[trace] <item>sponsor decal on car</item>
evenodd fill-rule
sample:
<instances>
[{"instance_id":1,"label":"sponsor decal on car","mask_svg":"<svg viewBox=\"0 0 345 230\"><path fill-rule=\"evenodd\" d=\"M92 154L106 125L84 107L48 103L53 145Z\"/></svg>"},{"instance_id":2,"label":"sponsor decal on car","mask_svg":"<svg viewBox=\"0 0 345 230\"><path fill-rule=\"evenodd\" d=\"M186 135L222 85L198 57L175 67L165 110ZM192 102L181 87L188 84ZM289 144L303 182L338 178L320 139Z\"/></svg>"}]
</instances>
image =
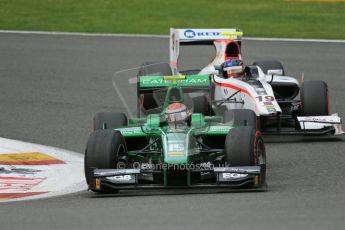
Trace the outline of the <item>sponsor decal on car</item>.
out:
<instances>
[{"instance_id":1,"label":"sponsor decal on car","mask_svg":"<svg viewBox=\"0 0 345 230\"><path fill-rule=\"evenodd\" d=\"M188 29L183 32L183 36L188 39L208 38L221 38L236 39L239 37L243 36L243 32L239 31L224 31L206 30L194 29L196 30L190 29Z\"/></svg>"},{"instance_id":2,"label":"sponsor decal on car","mask_svg":"<svg viewBox=\"0 0 345 230\"><path fill-rule=\"evenodd\" d=\"M263 102L263 104L264 104L266 108L273 108L274 109L275 108L272 102Z\"/></svg>"},{"instance_id":3,"label":"sponsor decal on car","mask_svg":"<svg viewBox=\"0 0 345 230\"><path fill-rule=\"evenodd\" d=\"M185 150L185 145L182 143L171 143L173 144L169 144L168 150L169 148L169 152L175 152L173 151L181 152Z\"/></svg>"},{"instance_id":4,"label":"sponsor decal on car","mask_svg":"<svg viewBox=\"0 0 345 230\"><path fill-rule=\"evenodd\" d=\"M226 133L224 134L228 133L231 128L232 127L226 126L211 126L208 131L208 134L222 134Z\"/></svg>"},{"instance_id":5,"label":"sponsor decal on car","mask_svg":"<svg viewBox=\"0 0 345 230\"><path fill-rule=\"evenodd\" d=\"M144 76L140 78L140 87L164 87L173 86L173 84L172 80L165 80L164 77L160 76ZM191 75L187 77L186 78L186 79L177 81L177 86L202 86L206 87L210 85L210 80L208 75Z\"/></svg>"},{"instance_id":6,"label":"sponsor decal on car","mask_svg":"<svg viewBox=\"0 0 345 230\"><path fill-rule=\"evenodd\" d=\"M187 30L185 30L184 35L186 38L193 38L197 35L196 34L193 30L189 29Z\"/></svg>"},{"instance_id":7,"label":"sponsor decal on car","mask_svg":"<svg viewBox=\"0 0 345 230\"><path fill-rule=\"evenodd\" d=\"M183 152L172 151L167 154L171 157L181 157L185 156L184 152Z\"/></svg>"},{"instance_id":8,"label":"sponsor decal on car","mask_svg":"<svg viewBox=\"0 0 345 230\"><path fill-rule=\"evenodd\" d=\"M143 132L140 127L135 127L131 128L122 128L116 129L120 131L122 135L127 137L132 136L144 136L147 134L143 133Z\"/></svg>"},{"instance_id":9,"label":"sponsor decal on car","mask_svg":"<svg viewBox=\"0 0 345 230\"><path fill-rule=\"evenodd\" d=\"M276 111L275 107L272 102L263 102L264 105L269 113L275 113Z\"/></svg>"},{"instance_id":10,"label":"sponsor decal on car","mask_svg":"<svg viewBox=\"0 0 345 230\"><path fill-rule=\"evenodd\" d=\"M225 179L236 179L243 178L248 176L248 174L231 173L222 173L222 177Z\"/></svg>"},{"instance_id":11,"label":"sponsor decal on car","mask_svg":"<svg viewBox=\"0 0 345 230\"><path fill-rule=\"evenodd\" d=\"M111 180L116 181L129 181L133 180L133 177L135 176L129 175L119 175L115 176L107 177L105 178Z\"/></svg>"},{"instance_id":12,"label":"sponsor decal on car","mask_svg":"<svg viewBox=\"0 0 345 230\"><path fill-rule=\"evenodd\" d=\"M168 155L171 157L181 157L185 156L185 144L183 143L172 143L168 145Z\"/></svg>"}]
</instances>

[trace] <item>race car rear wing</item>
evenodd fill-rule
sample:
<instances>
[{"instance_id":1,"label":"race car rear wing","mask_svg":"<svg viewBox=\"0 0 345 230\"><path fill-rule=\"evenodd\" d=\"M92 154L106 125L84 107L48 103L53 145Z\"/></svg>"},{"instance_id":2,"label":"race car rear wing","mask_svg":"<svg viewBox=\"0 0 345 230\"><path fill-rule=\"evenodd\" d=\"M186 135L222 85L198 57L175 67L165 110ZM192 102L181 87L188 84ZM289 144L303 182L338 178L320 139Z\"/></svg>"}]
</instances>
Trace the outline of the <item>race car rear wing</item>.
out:
<instances>
[{"instance_id":1,"label":"race car rear wing","mask_svg":"<svg viewBox=\"0 0 345 230\"><path fill-rule=\"evenodd\" d=\"M170 55L170 64L173 70L173 74L177 74L177 62L179 54L179 46L182 45L200 45L198 44L207 45L213 45L214 40L232 40L240 42L242 39L243 32L238 29L180 29L170 28L170 47L169 51Z\"/></svg>"},{"instance_id":2,"label":"race car rear wing","mask_svg":"<svg viewBox=\"0 0 345 230\"><path fill-rule=\"evenodd\" d=\"M162 76L153 76L150 75L146 76L137 76L137 96L139 100L137 111L142 111L145 115L157 113L161 113L163 108L164 108L169 104L175 102L181 102L187 105L188 108L193 108L195 98L203 97L203 101L206 98L211 98L212 87L210 75L184 75ZM141 117L139 113L137 117Z\"/></svg>"},{"instance_id":3,"label":"race car rear wing","mask_svg":"<svg viewBox=\"0 0 345 230\"><path fill-rule=\"evenodd\" d=\"M175 76L139 76L138 83L138 89L139 93L144 92L149 92L157 89L164 88L172 86L176 86L181 88L185 91L191 91L210 90L211 84L211 79L209 75L179 75Z\"/></svg>"}]
</instances>

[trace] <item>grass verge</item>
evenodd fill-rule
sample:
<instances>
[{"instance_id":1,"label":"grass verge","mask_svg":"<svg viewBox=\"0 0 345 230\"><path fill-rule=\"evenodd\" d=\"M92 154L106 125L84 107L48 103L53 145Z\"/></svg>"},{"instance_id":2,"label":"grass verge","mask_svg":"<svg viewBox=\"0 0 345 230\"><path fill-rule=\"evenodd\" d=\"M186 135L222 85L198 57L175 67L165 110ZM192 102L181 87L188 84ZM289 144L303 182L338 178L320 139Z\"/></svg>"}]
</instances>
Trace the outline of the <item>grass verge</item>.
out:
<instances>
[{"instance_id":1,"label":"grass verge","mask_svg":"<svg viewBox=\"0 0 345 230\"><path fill-rule=\"evenodd\" d=\"M0 29L79 32L130 33L157 34L168 34L169 27L184 28L242 28L245 36L266 37L311 38L345 39L345 2L333 1L273 0L260 1L256 0L219 0L215 1L207 0L194 1L190 0L164 0L89 0L85 1L75 0L0 0Z\"/></svg>"}]
</instances>

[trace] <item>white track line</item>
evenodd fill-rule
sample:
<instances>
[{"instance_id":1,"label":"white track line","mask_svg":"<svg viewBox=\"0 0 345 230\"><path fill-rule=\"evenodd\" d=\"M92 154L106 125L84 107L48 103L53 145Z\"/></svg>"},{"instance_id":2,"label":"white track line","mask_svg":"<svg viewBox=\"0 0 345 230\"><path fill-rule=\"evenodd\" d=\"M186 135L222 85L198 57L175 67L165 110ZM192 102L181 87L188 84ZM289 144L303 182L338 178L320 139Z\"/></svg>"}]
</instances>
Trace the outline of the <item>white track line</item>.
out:
<instances>
[{"instance_id":1,"label":"white track line","mask_svg":"<svg viewBox=\"0 0 345 230\"><path fill-rule=\"evenodd\" d=\"M73 36L78 36L97 37L130 37L157 38L169 38L169 36L165 35L142 34L126 34L118 33L114 34L110 33L92 33L72 32L55 32L35 31L26 31L6 30L0 30L0 33L17 34L22 34L51 35Z\"/></svg>"},{"instance_id":2,"label":"white track line","mask_svg":"<svg viewBox=\"0 0 345 230\"><path fill-rule=\"evenodd\" d=\"M167 35L141 34L133 34L113 33L115 34L109 33L92 33L70 32L55 32L33 31L28 31L6 30L0 30L0 33L13 34L22 34L45 35L49 35L76 36L99 37L121 37L144 38L169 38L169 36ZM335 39L314 39L292 38L275 38L253 37L243 37L243 40L254 41L273 41L296 42L310 42L333 43L345 43L345 40Z\"/></svg>"},{"instance_id":3,"label":"white track line","mask_svg":"<svg viewBox=\"0 0 345 230\"><path fill-rule=\"evenodd\" d=\"M251 37L245 37L242 39L246 40L251 41L249 40L256 41L275 41L297 42L311 42L328 43L345 43L345 40L333 39L312 39L294 38L269 38Z\"/></svg>"}]
</instances>

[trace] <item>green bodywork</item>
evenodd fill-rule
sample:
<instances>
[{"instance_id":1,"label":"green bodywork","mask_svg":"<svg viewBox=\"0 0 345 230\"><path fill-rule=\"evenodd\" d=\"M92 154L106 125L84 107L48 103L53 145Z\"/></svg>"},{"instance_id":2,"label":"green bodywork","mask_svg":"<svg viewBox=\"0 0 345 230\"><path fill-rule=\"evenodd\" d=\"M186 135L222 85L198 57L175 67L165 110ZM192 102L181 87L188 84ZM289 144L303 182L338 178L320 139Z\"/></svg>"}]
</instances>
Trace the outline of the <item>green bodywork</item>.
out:
<instances>
[{"instance_id":1,"label":"green bodywork","mask_svg":"<svg viewBox=\"0 0 345 230\"><path fill-rule=\"evenodd\" d=\"M222 118L215 116L211 117L200 114L191 114L190 126L175 127L171 128L166 122L162 121L163 114L153 114L144 118L136 119L129 119L129 123L128 127L118 128L114 129L121 132L125 139L134 138L144 138L154 140L158 138L160 140L157 144L152 146L151 150L160 151L160 155L156 159L160 158L159 162L171 164L184 164L194 162L200 155L198 151L199 147L196 139L202 142L207 136L226 136L231 128L234 127L220 123ZM129 156L137 159L141 155L136 150L129 152ZM224 153L222 151L214 152L214 158Z\"/></svg>"},{"instance_id":2,"label":"green bodywork","mask_svg":"<svg viewBox=\"0 0 345 230\"><path fill-rule=\"evenodd\" d=\"M180 76L143 76L139 77L139 87L141 90L147 88L154 89L162 88L166 89L166 93L165 100L163 104L162 113L158 114L151 114L143 118L129 118L128 126L114 129L120 131L125 139L133 139L138 138L142 140L146 139L147 143L151 143L157 139L156 143L152 144L146 151L148 152L152 151L151 156L155 163L180 164L184 164L198 161L201 155L200 151L203 142L207 137L214 136L225 137L229 131L233 127L222 123L222 117L216 116L204 116L203 114L195 113L191 114L190 121L188 125L176 127L168 124L165 119L165 109L170 103L174 103L170 99L170 94L172 90L179 91L181 96L179 102L184 103L183 93L184 87L195 88L206 88L211 86L210 75L196 75ZM128 152L129 157L135 160L143 160L147 154L143 154L139 149ZM220 148L213 153L208 153L208 156L214 159L223 153Z\"/></svg>"},{"instance_id":3,"label":"green bodywork","mask_svg":"<svg viewBox=\"0 0 345 230\"><path fill-rule=\"evenodd\" d=\"M191 113L189 122L184 125L168 124L165 118L165 110L168 105L177 101L171 101L170 94L173 90L179 92L181 96L178 102L183 103L185 99L183 95L185 88L205 89L210 87L210 75L193 75L191 76L143 76L139 77L138 85L141 90L163 89L166 90L165 99L162 105L162 112L158 114L151 114L146 117L140 118L129 118L127 127L118 127L114 129L121 132L127 143L134 143L135 146L140 142L146 143L143 148L133 148L127 144L128 149L127 154L129 162L149 162L153 164L185 165L197 162L212 162L224 155L224 140L230 129L235 127L222 123L222 117L216 116L205 116L199 113ZM219 148L208 148L204 141L211 137L214 142L219 142ZM167 184L167 174L164 170L164 183ZM190 184L189 171L187 183Z\"/></svg>"}]
</instances>

